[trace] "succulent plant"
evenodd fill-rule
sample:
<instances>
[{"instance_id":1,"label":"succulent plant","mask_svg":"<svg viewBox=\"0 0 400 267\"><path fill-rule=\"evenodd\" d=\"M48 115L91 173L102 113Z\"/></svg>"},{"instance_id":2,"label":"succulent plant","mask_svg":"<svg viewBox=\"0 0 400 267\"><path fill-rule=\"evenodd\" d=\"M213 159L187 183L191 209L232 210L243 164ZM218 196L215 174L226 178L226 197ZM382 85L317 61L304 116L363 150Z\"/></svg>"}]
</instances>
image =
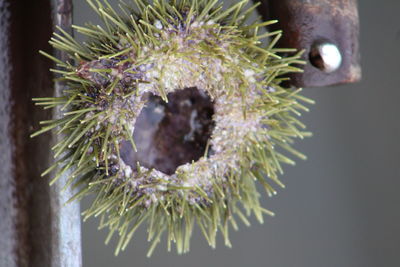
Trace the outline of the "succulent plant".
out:
<instances>
[{"instance_id":1,"label":"succulent plant","mask_svg":"<svg viewBox=\"0 0 400 267\"><path fill-rule=\"evenodd\" d=\"M61 97L35 98L36 105L63 110L62 117L42 122L43 128L31 136L53 130L63 138L53 147L56 161L43 175L53 173L52 183L69 171L68 186L79 187L79 192L69 201L74 201L91 194L95 195L92 206L83 213L84 217L101 216L100 227L110 228L107 243L115 233L119 237L115 253L125 249L140 224L147 223L148 237L152 243L149 250L149 256L161 239L161 235L166 231L169 251L173 241L179 254L188 252L193 228L196 223L211 246L215 247L217 231L221 232L226 245L230 247L229 228L238 229L237 218L249 225L248 217L252 214L262 223L264 214L274 214L260 205L257 183L263 186L270 197L276 193L274 186L284 186L277 176L283 172L281 164L295 164L284 152L303 158L302 154L291 147L294 138L310 136L305 127L297 118L301 111L309 110L301 103L313 103L299 94L301 89L287 88L282 85L288 73L302 71L297 67L303 63L299 58L301 53L291 49L274 48L282 32L265 32L262 28L277 21L247 23L257 5L249 6L246 0L224 9L219 0L155 0L151 3L144 0L134 0L132 5L122 4L119 13L106 1L87 0L103 22L103 26L88 24L83 27L73 26L76 31L87 36L87 42L80 43L62 29L55 33L50 42L53 47L68 54L69 59L62 61L46 53L41 53L56 62L58 68L54 71L69 85Z\"/></svg>"}]
</instances>

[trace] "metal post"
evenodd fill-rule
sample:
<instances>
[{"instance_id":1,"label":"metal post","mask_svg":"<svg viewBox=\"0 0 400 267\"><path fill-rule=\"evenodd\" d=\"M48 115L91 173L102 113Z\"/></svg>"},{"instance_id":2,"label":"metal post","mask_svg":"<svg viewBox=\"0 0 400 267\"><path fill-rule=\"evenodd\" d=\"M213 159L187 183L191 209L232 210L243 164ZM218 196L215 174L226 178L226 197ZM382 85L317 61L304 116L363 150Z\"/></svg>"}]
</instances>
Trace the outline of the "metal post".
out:
<instances>
[{"instance_id":1,"label":"metal post","mask_svg":"<svg viewBox=\"0 0 400 267\"><path fill-rule=\"evenodd\" d=\"M64 206L66 199L74 193L72 191L60 192L63 185L63 179L51 189L48 184L48 179L40 177L40 173L49 166L51 159L50 153L53 136L49 134L32 139L28 136L38 127L39 121L52 118L51 112L44 112L33 105L31 98L42 97L60 93L62 85L57 83L55 89L49 69L52 62L39 55L38 50L52 51L48 43L55 23L70 31L72 6L70 0L59 0L52 5L50 0L21 1L9 0L0 0L0 161L2 165L0 169L0 266L15 267L39 267L54 266L77 267L81 266L81 253L79 203Z\"/></svg>"},{"instance_id":2,"label":"metal post","mask_svg":"<svg viewBox=\"0 0 400 267\"><path fill-rule=\"evenodd\" d=\"M81 235L80 212L80 203L76 201L66 205L64 204L74 195L75 191L69 188L63 191L62 189L66 183L68 178L68 173L65 173L51 188L50 196L52 203L52 216L55 222L52 226L52 243L53 247L52 266L71 267L78 267L82 266L81 249ZM55 0L53 9L55 22L53 22L65 31L71 33L72 15L72 0ZM67 85L61 82L55 82L55 95L60 96ZM56 52L57 57L65 62L67 55L63 52ZM54 116L59 117L60 110L56 110ZM54 138L61 138L60 135Z\"/></svg>"}]
</instances>

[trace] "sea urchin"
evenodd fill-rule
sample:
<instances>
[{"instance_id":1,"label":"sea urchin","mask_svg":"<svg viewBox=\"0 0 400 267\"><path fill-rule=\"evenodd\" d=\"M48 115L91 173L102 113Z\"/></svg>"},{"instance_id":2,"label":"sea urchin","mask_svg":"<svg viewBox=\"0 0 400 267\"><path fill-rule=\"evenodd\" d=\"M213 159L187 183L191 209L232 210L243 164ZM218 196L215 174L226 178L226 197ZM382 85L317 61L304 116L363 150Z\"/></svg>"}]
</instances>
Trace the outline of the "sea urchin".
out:
<instances>
[{"instance_id":1,"label":"sea urchin","mask_svg":"<svg viewBox=\"0 0 400 267\"><path fill-rule=\"evenodd\" d=\"M261 223L263 214L272 213L260 206L256 181L263 185L269 196L276 193L269 181L283 187L276 174L282 173L281 163L293 164L292 160L280 153L285 150L297 156L305 157L290 146L293 138L306 136L305 127L295 116L308 109L299 102L313 102L297 94L301 91L281 86L287 73L301 71L292 64L301 64L300 54L290 49L273 48L280 37L281 32L259 33L261 29L275 21L245 23L257 5L246 9L247 1L241 1L225 10L218 0L154 0L151 4L144 0L134 0L134 6L122 5L120 15L106 1L87 0L104 22L103 26L88 24L84 27L73 26L78 32L88 37L88 41L82 44L60 29L50 41L54 48L66 52L70 57L65 63L46 53L42 53L56 62L59 68L56 72L67 82L68 88L62 96L34 99L37 104L49 108L58 107L64 112L61 118L43 122L44 127L32 136L55 129L63 138L54 147L56 163L43 174L55 172L53 182L67 171L71 172L68 186L79 186L79 192L72 200L94 193L96 197L91 207L83 213L85 217L101 216L101 226L111 229L107 242L117 231L119 238L116 253L125 248L139 225L147 221L149 238L152 242L149 255L160 240L161 234L166 230L169 250L171 241L175 242L179 253L187 252L193 227L196 222L210 245L214 248L217 230L221 230L226 245L230 245L228 230L231 226L237 229L236 216L248 225L248 217L253 213Z\"/></svg>"}]
</instances>

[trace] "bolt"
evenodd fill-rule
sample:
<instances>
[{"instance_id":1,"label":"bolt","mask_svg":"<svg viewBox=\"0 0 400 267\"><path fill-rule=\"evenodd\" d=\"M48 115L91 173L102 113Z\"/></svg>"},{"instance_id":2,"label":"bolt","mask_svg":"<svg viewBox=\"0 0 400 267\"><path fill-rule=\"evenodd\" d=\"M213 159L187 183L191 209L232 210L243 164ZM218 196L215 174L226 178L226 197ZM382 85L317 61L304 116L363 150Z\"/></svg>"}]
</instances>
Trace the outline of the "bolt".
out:
<instances>
[{"instance_id":1,"label":"bolt","mask_svg":"<svg viewBox=\"0 0 400 267\"><path fill-rule=\"evenodd\" d=\"M331 73L337 70L341 66L342 60L342 56L337 46L334 44L328 42L324 42L318 41L320 42L315 42L311 49L309 56L310 60L313 66L327 73Z\"/></svg>"}]
</instances>

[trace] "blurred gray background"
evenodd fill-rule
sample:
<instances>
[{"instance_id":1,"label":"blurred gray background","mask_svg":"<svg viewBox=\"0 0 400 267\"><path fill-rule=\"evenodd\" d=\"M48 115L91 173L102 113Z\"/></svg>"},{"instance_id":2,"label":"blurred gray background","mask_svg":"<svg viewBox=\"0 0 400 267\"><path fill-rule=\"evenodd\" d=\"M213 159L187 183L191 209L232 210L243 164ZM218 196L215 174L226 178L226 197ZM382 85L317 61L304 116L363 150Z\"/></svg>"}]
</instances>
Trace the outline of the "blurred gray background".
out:
<instances>
[{"instance_id":1,"label":"blurred gray background","mask_svg":"<svg viewBox=\"0 0 400 267\"><path fill-rule=\"evenodd\" d=\"M179 257L175 252L167 253L165 243L160 244L151 259L145 258L148 247L144 227L140 230L125 252L115 258L113 245L105 246L104 241L107 231L97 231L98 220L92 219L83 224L83 262L85 267L97 266L136 267L189 267L220 266L241 267L245 266L304 267L353 267L400 266L400 85L400 0L361 0L359 4L361 23L361 43L363 78L361 83L330 88L305 89L304 94L316 100L317 104L303 118L315 137L297 143L297 148L309 156L307 161L299 161L296 167L287 167L283 180L287 187L276 196L265 201L265 206L276 212L276 217L270 218L262 225L254 221L250 229L242 225L240 231L231 233L232 249L226 248L220 241L216 250L210 249L198 231L193 235L191 253ZM74 0L75 24L81 25L86 21L98 22L84 0ZM89 205L89 201L83 201L83 209Z\"/></svg>"}]
</instances>

